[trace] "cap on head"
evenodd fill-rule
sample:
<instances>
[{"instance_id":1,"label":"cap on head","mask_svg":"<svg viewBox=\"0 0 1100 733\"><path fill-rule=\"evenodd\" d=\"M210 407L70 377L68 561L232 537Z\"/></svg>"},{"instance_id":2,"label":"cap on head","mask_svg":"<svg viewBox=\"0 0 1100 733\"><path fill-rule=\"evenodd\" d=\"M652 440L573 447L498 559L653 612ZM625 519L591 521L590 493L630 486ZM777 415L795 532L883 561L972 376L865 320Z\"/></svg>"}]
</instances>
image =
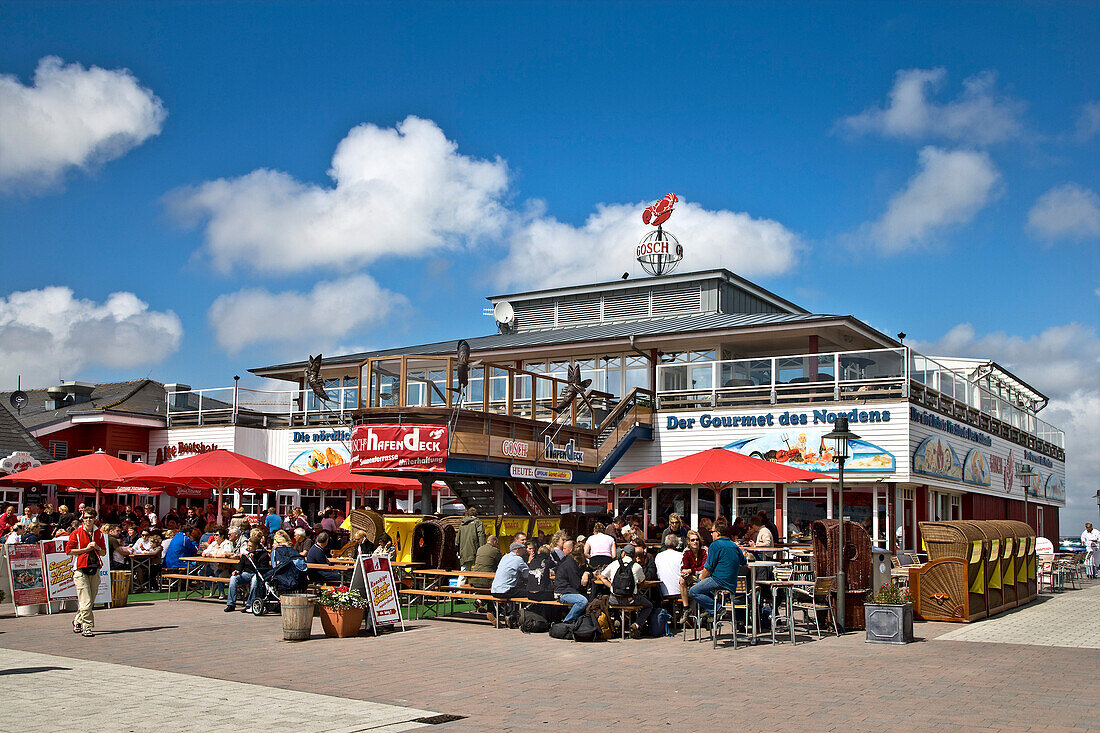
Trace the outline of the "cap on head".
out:
<instances>
[{"instance_id":1,"label":"cap on head","mask_svg":"<svg viewBox=\"0 0 1100 733\"><path fill-rule=\"evenodd\" d=\"M521 542L512 542L509 546L509 551L513 552L517 550L526 550L526 545Z\"/></svg>"}]
</instances>

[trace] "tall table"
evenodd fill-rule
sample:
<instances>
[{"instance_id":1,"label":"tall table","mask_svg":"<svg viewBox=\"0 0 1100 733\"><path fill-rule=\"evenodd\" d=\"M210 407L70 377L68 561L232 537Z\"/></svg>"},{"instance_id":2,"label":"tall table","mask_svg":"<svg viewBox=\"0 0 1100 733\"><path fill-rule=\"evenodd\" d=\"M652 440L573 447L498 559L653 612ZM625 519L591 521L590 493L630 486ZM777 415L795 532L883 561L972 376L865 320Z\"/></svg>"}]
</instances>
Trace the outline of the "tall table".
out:
<instances>
[{"instance_id":1,"label":"tall table","mask_svg":"<svg viewBox=\"0 0 1100 733\"><path fill-rule=\"evenodd\" d=\"M769 570L781 564L775 561L752 561L747 564L750 576L749 588L750 602L752 610L751 637L750 644L756 645L758 637L758 625L757 600L756 591L758 580L756 575L759 570L765 569Z\"/></svg>"}]
</instances>

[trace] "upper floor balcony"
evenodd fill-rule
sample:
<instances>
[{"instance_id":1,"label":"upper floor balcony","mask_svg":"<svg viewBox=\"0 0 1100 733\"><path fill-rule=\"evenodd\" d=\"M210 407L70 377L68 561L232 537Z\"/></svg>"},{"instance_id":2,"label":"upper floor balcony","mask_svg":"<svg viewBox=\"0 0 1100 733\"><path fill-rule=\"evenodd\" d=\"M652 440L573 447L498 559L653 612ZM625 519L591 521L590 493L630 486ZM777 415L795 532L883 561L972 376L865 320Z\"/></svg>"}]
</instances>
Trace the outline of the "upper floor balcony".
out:
<instances>
[{"instance_id":1,"label":"upper floor balcony","mask_svg":"<svg viewBox=\"0 0 1100 733\"><path fill-rule=\"evenodd\" d=\"M689 352L688 361L655 364L649 377L657 388L638 387L623 397L597 390L589 391L589 401L574 400L559 414L555 411L568 383L560 377L477 360L470 366L468 387L459 393L456 359L443 356L402 355L365 359L354 372L324 380L327 400L321 400L310 390L266 391L232 387L169 393L167 409L168 426L232 423L265 426L311 426L347 424L355 417L425 411L465 410L535 422L557 421L570 429L603 431L611 414L621 415L620 403L628 398L643 402L648 409L671 410L902 399L933 409L974 427L1064 460L1065 433L1037 417L1035 409L990 390L988 381L904 347L898 348L756 357L728 360L704 359L705 352Z\"/></svg>"}]
</instances>

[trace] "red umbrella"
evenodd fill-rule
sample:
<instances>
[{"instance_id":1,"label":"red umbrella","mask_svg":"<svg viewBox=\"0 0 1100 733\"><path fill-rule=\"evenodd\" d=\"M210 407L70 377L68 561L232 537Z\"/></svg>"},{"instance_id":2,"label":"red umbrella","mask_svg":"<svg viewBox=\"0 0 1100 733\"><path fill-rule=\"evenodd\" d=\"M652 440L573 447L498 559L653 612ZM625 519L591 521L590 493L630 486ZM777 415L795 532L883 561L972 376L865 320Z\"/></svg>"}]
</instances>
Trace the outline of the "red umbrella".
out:
<instances>
[{"instance_id":1,"label":"red umbrella","mask_svg":"<svg viewBox=\"0 0 1100 733\"><path fill-rule=\"evenodd\" d=\"M69 487L80 493L95 493L98 509L100 492L105 489L111 489L126 481L129 477L142 468L142 464L136 464L99 452L94 453L48 464L16 473L5 477L0 483L20 485L41 484L51 484Z\"/></svg>"},{"instance_id":2,"label":"red umbrella","mask_svg":"<svg viewBox=\"0 0 1100 733\"><path fill-rule=\"evenodd\" d=\"M380 476L362 473L352 473L349 462L303 475L323 490L354 490L358 491L375 490L399 490L420 489L420 481L414 479Z\"/></svg>"},{"instance_id":3,"label":"red umbrella","mask_svg":"<svg viewBox=\"0 0 1100 733\"><path fill-rule=\"evenodd\" d=\"M219 511L221 511L223 492L228 489L268 490L278 488L315 488L315 484L307 478L265 462L226 450L216 450L146 468L128 477L126 483L150 486L175 486L217 491Z\"/></svg>"}]
</instances>

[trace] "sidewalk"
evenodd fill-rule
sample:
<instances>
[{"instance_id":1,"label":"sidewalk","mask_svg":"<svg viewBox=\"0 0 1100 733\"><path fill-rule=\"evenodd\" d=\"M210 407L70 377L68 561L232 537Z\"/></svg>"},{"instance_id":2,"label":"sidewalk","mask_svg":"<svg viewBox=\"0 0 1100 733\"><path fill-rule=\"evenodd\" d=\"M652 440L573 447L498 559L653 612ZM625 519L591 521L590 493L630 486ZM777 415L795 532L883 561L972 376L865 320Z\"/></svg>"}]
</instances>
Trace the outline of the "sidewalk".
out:
<instances>
[{"instance_id":1,"label":"sidewalk","mask_svg":"<svg viewBox=\"0 0 1100 733\"><path fill-rule=\"evenodd\" d=\"M1096 649L993 642L947 643L953 633L977 633L997 619L968 626L922 623L915 628L922 641L903 647L865 644L861 632L804 643L712 649L709 643L682 642L679 637L580 644L492 628L483 621L436 620L411 622L407 632L349 639L325 639L316 620L311 641L283 643L279 618L224 614L217 602L156 602L96 612L98 635L90 640L71 634L69 615L0 619L0 667L6 667L4 648L174 672L468 717L440 726L439 730L559 730L563 728L628 726L636 730L715 730L746 725L763 730L1034 730L1039 731L1100 730L1095 697L1075 683L1081 670L1096 667ZM1029 627L1071 627L1079 618L1048 618L1076 599L1095 599L1099 583L1020 610L1010 618ZM68 719L64 709L55 709L59 725Z\"/></svg>"}]
</instances>

